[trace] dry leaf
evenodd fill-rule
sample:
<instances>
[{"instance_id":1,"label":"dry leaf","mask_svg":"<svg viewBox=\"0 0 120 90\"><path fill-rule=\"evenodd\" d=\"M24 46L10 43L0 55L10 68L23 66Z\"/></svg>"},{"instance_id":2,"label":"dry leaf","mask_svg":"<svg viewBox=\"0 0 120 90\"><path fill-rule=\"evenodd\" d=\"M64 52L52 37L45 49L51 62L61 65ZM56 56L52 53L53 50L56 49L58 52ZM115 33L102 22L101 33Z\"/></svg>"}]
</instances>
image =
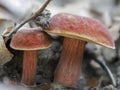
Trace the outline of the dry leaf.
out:
<instances>
[{"instance_id":1,"label":"dry leaf","mask_svg":"<svg viewBox=\"0 0 120 90\"><path fill-rule=\"evenodd\" d=\"M2 65L11 60L13 56L8 50L6 47L6 46L3 39L2 35L6 35L8 33L13 29L11 28L15 26L15 23L13 21L5 19L0 19L0 65Z\"/></svg>"},{"instance_id":2,"label":"dry leaf","mask_svg":"<svg viewBox=\"0 0 120 90\"><path fill-rule=\"evenodd\" d=\"M13 56L8 50L6 47L3 39L1 35L0 38L0 64L2 65L11 60Z\"/></svg>"}]
</instances>

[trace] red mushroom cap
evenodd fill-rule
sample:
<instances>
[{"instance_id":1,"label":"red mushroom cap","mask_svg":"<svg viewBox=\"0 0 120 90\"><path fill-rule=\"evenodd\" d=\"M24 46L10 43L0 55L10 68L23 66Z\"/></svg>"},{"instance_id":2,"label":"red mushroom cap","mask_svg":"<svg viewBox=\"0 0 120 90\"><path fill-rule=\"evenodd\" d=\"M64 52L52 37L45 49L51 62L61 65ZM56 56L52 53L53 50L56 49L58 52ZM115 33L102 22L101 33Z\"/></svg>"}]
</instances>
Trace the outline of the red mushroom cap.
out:
<instances>
[{"instance_id":1,"label":"red mushroom cap","mask_svg":"<svg viewBox=\"0 0 120 90\"><path fill-rule=\"evenodd\" d=\"M40 27L38 28L23 28L21 29L15 34L14 35L12 38L10 46L15 49L20 50L34 50L43 49L49 47L51 44L51 40L49 36L43 32L42 32Z\"/></svg>"},{"instance_id":2,"label":"red mushroom cap","mask_svg":"<svg viewBox=\"0 0 120 90\"><path fill-rule=\"evenodd\" d=\"M61 13L57 14L51 18L50 23L49 30L44 30L49 33L56 34L67 37L79 39L90 42L96 43L100 45L102 45L106 47L114 49L115 47L113 39L110 33L108 32L106 27L99 21L95 19L91 19L86 17L79 16L66 13Z\"/></svg>"}]
</instances>

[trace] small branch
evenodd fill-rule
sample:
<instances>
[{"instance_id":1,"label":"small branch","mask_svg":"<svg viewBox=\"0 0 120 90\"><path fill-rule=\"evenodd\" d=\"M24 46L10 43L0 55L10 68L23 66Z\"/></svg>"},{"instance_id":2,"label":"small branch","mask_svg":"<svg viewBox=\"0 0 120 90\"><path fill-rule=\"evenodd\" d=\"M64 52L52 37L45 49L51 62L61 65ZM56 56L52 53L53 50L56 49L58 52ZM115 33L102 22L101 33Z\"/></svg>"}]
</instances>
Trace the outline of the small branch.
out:
<instances>
[{"instance_id":1,"label":"small branch","mask_svg":"<svg viewBox=\"0 0 120 90\"><path fill-rule=\"evenodd\" d=\"M108 75L110 79L112 84L115 86L117 85L116 82L116 81L110 69L109 68L106 64L106 63L97 58L96 54L92 51L91 52L86 49L86 53L85 53L88 57L92 59L99 64L102 68Z\"/></svg>"},{"instance_id":2,"label":"small branch","mask_svg":"<svg viewBox=\"0 0 120 90\"><path fill-rule=\"evenodd\" d=\"M97 59L93 59L98 63L99 63L100 66L106 71L109 76L109 78L110 78L113 85L116 86L116 82L114 77L111 71L106 64L106 63L103 62Z\"/></svg>"},{"instance_id":3,"label":"small branch","mask_svg":"<svg viewBox=\"0 0 120 90\"><path fill-rule=\"evenodd\" d=\"M12 36L12 34L16 33L19 28L20 28L26 23L34 19L38 16L39 16L40 13L44 10L51 0L47 0L39 10L26 20L22 22L13 29L7 36L6 38L5 36L5 44Z\"/></svg>"}]
</instances>

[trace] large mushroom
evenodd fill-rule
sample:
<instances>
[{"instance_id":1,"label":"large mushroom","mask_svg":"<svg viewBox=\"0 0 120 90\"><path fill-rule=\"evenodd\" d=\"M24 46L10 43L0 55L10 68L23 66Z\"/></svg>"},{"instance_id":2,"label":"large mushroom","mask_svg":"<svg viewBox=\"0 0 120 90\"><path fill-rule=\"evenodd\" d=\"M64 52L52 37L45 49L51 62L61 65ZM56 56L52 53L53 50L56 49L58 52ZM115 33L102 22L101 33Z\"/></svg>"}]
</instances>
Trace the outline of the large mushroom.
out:
<instances>
[{"instance_id":1,"label":"large mushroom","mask_svg":"<svg viewBox=\"0 0 120 90\"><path fill-rule=\"evenodd\" d=\"M64 38L63 47L60 59L54 74L54 78L55 82L56 82L65 86L70 87L75 87L80 76L82 63L83 53L84 53L85 45L88 42L92 42L109 48L113 49L115 48L113 39L109 32L108 32L106 27L99 21L95 19L91 19L86 17L79 16L66 13L60 13L52 17L50 21L50 25L48 30L45 30L47 33L60 35L66 37Z\"/></svg>"},{"instance_id":2,"label":"large mushroom","mask_svg":"<svg viewBox=\"0 0 120 90\"><path fill-rule=\"evenodd\" d=\"M21 29L15 34L14 35L12 38L10 45L13 49L19 50L23 50L24 51L23 62L22 80L20 81L24 84L29 85L34 85L36 73L37 55L37 50L44 49L48 48L51 44L51 41L49 36L43 32L42 32L40 27L36 28L23 28Z\"/></svg>"}]
</instances>

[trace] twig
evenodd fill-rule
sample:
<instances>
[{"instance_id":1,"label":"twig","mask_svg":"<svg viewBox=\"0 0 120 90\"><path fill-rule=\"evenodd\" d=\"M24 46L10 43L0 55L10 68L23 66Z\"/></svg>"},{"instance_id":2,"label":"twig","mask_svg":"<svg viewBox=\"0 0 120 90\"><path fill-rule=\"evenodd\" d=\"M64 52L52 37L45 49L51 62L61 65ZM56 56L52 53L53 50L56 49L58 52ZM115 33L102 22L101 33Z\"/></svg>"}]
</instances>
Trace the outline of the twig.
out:
<instances>
[{"instance_id":1,"label":"twig","mask_svg":"<svg viewBox=\"0 0 120 90\"><path fill-rule=\"evenodd\" d=\"M12 36L12 34L16 33L19 28L20 28L26 23L34 19L38 16L39 16L40 13L44 10L51 0L47 0L39 10L30 17L24 21L22 22L14 28L13 29L7 36L8 37L5 37L4 41L5 39L5 44Z\"/></svg>"},{"instance_id":2,"label":"twig","mask_svg":"<svg viewBox=\"0 0 120 90\"><path fill-rule=\"evenodd\" d=\"M110 78L113 85L116 86L116 82L113 75L111 71L105 63L99 60L94 58L95 61L100 64L101 67L106 71Z\"/></svg>"},{"instance_id":3,"label":"twig","mask_svg":"<svg viewBox=\"0 0 120 90\"><path fill-rule=\"evenodd\" d=\"M92 59L99 64L108 75L111 81L111 82L115 87L117 85L114 77L110 69L109 68L106 64L106 63L102 61L98 58L97 59L97 55L92 51L91 52L86 49L86 53L85 53L88 57Z\"/></svg>"}]
</instances>

